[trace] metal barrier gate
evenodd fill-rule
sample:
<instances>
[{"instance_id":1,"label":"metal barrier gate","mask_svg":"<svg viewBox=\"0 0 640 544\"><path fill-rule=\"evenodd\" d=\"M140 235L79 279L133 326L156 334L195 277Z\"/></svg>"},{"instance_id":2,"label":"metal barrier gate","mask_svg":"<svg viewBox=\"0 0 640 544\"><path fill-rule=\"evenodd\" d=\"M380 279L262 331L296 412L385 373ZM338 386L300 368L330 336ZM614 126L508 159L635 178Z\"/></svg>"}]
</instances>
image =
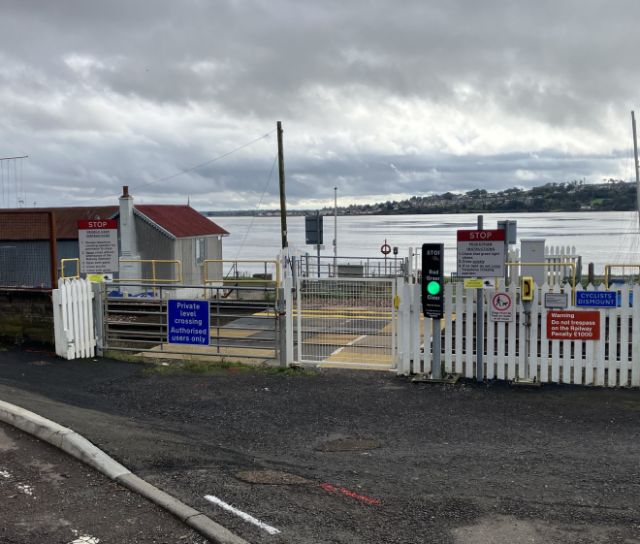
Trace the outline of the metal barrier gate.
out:
<instances>
[{"instance_id":1,"label":"metal barrier gate","mask_svg":"<svg viewBox=\"0 0 640 544\"><path fill-rule=\"evenodd\" d=\"M396 325L397 313L394 303L396 292L396 278L363 278L351 279L329 278L298 278L295 303L296 345L295 358L297 362L347 368L390 369L396 365Z\"/></svg>"},{"instance_id":2,"label":"metal barrier gate","mask_svg":"<svg viewBox=\"0 0 640 544\"><path fill-rule=\"evenodd\" d=\"M225 286L165 286L125 283L116 285L102 284L102 314L99 321L103 324L99 332L99 344L103 350L116 350L141 353L148 357L181 359L198 358L248 362L277 361L284 365L284 316L275 309L278 302L278 290L273 287L235 287L236 293L232 300L224 297ZM175 344L168 342L167 312L168 300L209 301L209 341L207 345Z\"/></svg>"}]
</instances>

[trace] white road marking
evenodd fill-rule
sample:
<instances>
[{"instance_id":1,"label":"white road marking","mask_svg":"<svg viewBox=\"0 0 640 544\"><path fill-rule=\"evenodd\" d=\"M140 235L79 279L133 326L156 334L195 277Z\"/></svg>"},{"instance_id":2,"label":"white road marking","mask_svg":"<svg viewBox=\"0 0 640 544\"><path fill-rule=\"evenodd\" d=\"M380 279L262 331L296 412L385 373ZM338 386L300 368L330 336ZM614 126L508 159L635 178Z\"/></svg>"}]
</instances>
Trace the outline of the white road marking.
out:
<instances>
[{"instance_id":1,"label":"white road marking","mask_svg":"<svg viewBox=\"0 0 640 544\"><path fill-rule=\"evenodd\" d=\"M27 484L17 484L17 489L25 494L29 496L34 496L34 488L31 486Z\"/></svg>"},{"instance_id":2,"label":"white road marking","mask_svg":"<svg viewBox=\"0 0 640 544\"><path fill-rule=\"evenodd\" d=\"M100 540L96 537L94 537L87 535L83 535L68 544L99 544ZM77 534L77 531L73 531L76 532Z\"/></svg>"},{"instance_id":3,"label":"white road marking","mask_svg":"<svg viewBox=\"0 0 640 544\"><path fill-rule=\"evenodd\" d=\"M329 355L329 358L339 353L347 347L351 346L367 337L367 335L362 335L349 342L344 346L341 347L337 349Z\"/></svg>"},{"instance_id":4,"label":"white road marking","mask_svg":"<svg viewBox=\"0 0 640 544\"><path fill-rule=\"evenodd\" d=\"M281 531L269 525L264 523L250 515L234 507L214 496L210 495L205 495L205 499L238 516L244 520L255 525L264 530L271 535L279 534Z\"/></svg>"}]
</instances>

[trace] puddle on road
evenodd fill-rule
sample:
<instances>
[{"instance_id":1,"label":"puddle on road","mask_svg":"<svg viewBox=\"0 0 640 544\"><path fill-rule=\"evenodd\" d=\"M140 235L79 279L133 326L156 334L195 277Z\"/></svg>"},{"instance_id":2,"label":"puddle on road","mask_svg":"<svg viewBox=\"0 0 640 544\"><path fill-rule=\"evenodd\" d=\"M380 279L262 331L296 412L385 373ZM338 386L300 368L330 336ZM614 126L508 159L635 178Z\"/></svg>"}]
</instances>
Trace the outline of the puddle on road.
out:
<instances>
[{"instance_id":1,"label":"puddle on road","mask_svg":"<svg viewBox=\"0 0 640 544\"><path fill-rule=\"evenodd\" d=\"M531 520L521 519L511 516L493 516L482 519L476 524L456 528L451 531L455 544L507 544L520 543L543 544L595 542L619 542L616 538L611 539L618 528L614 527L603 527L592 524L586 524L578 526L558 525L540 520ZM625 542L633 542L629 540Z\"/></svg>"},{"instance_id":2,"label":"puddle on road","mask_svg":"<svg viewBox=\"0 0 640 544\"><path fill-rule=\"evenodd\" d=\"M285 472L272 470L256 470L254 471L243 471L236 473L235 477L240 480L249 483L267 485L310 485L315 482L312 481L297 475Z\"/></svg>"},{"instance_id":3,"label":"puddle on road","mask_svg":"<svg viewBox=\"0 0 640 544\"><path fill-rule=\"evenodd\" d=\"M373 439L353 438L346 437L326 441L318 445L315 449L322 452L354 452L365 451L380 448L382 444L378 441Z\"/></svg>"},{"instance_id":4,"label":"puddle on road","mask_svg":"<svg viewBox=\"0 0 640 544\"><path fill-rule=\"evenodd\" d=\"M49 361L42 360L38 360L36 361L32 361L28 363L29 365L38 366L44 366L49 365L52 363Z\"/></svg>"}]
</instances>

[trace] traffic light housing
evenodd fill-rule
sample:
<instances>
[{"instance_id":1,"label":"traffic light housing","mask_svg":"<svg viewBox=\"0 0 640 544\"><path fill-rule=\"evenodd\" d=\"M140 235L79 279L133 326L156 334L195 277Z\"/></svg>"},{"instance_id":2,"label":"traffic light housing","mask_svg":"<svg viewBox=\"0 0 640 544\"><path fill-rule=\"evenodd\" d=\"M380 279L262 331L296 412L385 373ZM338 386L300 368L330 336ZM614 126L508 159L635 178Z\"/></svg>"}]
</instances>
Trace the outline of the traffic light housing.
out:
<instances>
[{"instance_id":1,"label":"traffic light housing","mask_svg":"<svg viewBox=\"0 0 640 544\"><path fill-rule=\"evenodd\" d=\"M423 312L424 316L433 319L442 319L444 312L444 244L422 244L422 253L421 286Z\"/></svg>"},{"instance_id":2,"label":"traffic light housing","mask_svg":"<svg viewBox=\"0 0 640 544\"><path fill-rule=\"evenodd\" d=\"M533 301L534 295L534 289L535 287L534 278L530 276L521 276L521 300L524 302Z\"/></svg>"}]
</instances>

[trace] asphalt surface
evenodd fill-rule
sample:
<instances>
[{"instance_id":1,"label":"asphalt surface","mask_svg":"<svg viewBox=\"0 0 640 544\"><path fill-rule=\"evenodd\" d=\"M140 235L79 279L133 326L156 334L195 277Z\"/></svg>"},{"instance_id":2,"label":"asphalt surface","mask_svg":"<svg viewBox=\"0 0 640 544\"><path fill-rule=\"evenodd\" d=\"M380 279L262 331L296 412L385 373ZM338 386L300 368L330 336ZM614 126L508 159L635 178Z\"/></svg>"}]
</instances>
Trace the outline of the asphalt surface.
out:
<instances>
[{"instance_id":1,"label":"asphalt surface","mask_svg":"<svg viewBox=\"0 0 640 544\"><path fill-rule=\"evenodd\" d=\"M640 391L547 386L536 390L514 389L498 384L484 385L426 386L387 373L333 370L297 375L230 368L207 374L159 375L137 364L107 361L62 361L43 353L0 352L0 399L15 403L78 431L131 470L254 543L498 543L640 543ZM273 535L208 501L204 495L215 496L281 532Z\"/></svg>"},{"instance_id":2,"label":"asphalt surface","mask_svg":"<svg viewBox=\"0 0 640 544\"><path fill-rule=\"evenodd\" d=\"M204 544L206 540L164 511L55 448L7 425L0 424L0 499L1 509L0 541L4 544L33 544L37 543L92 544L111 542L126 544L152 544L167 543Z\"/></svg>"}]
</instances>

